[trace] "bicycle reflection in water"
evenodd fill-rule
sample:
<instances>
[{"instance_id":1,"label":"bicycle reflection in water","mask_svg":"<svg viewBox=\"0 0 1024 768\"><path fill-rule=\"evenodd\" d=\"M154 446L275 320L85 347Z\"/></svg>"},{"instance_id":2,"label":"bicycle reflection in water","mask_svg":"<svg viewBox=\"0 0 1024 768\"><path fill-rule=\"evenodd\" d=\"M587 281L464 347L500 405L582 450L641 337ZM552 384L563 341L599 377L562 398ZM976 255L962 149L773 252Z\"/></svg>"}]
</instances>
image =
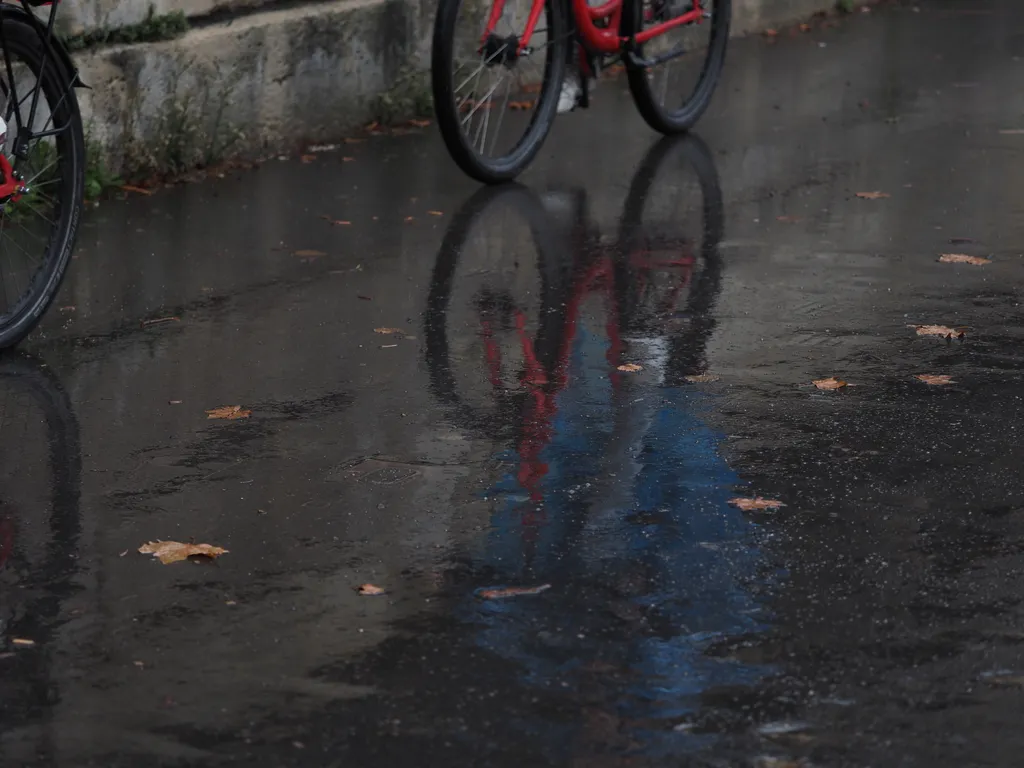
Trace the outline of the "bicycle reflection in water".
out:
<instances>
[{"instance_id":1,"label":"bicycle reflection in water","mask_svg":"<svg viewBox=\"0 0 1024 768\"><path fill-rule=\"evenodd\" d=\"M458 425L510 446L496 457L506 470L484 494L493 504L490 531L473 568L496 585L553 585L540 595L504 600L466 599L459 618L475 627L476 643L512 663L522 683L558 697L560 716L521 724L559 752L620 749L652 757L698 747L712 736L702 735L700 694L713 686L755 684L769 669L708 656L707 647L724 637L763 629L763 610L755 594L762 583L753 525L726 503L741 482L719 453L721 436L705 425L701 414L715 407L708 385L691 381L705 372L723 266L716 248L723 230L723 206L713 158L698 138L660 141L645 157L631 184L615 241L609 242L590 221L585 190L539 198L523 187L484 189L454 219L438 257L425 316L426 360L434 393ZM624 363L640 364L639 373L618 370Z\"/></svg>"},{"instance_id":2,"label":"bicycle reflection in water","mask_svg":"<svg viewBox=\"0 0 1024 768\"><path fill-rule=\"evenodd\" d=\"M55 669L71 665L76 652L65 646L62 650L57 630L70 617L63 615L66 601L77 592L82 457L78 425L70 399L53 372L32 357L13 355L0 359L0 724L0 765L54 764L56 743L48 710L59 702L62 694Z\"/></svg>"}]
</instances>

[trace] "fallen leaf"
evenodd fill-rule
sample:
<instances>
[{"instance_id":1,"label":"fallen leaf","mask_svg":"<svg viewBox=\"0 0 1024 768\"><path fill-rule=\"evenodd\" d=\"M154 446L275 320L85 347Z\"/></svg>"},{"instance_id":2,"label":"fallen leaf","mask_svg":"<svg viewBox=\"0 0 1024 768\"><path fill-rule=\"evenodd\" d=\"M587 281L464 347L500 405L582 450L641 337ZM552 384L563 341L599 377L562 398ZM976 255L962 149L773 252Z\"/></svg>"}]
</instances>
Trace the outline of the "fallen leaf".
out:
<instances>
[{"instance_id":1,"label":"fallen leaf","mask_svg":"<svg viewBox=\"0 0 1024 768\"><path fill-rule=\"evenodd\" d=\"M879 191L872 191L868 192L860 192L856 193L856 197L864 199L874 200L878 199L889 198L889 194Z\"/></svg>"},{"instance_id":2,"label":"fallen leaf","mask_svg":"<svg viewBox=\"0 0 1024 768\"><path fill-rule=\"evenodd\" d=\"M349 163L347 162L352 162L356 159L355 158L350 156L343 156L342 158L342 162Z\"/></svg>"},{"instance_id":3,"label":"fallen leaf","mask_svg":"<svg viewBox=\"0 0 1024 768\"><path fill-rule=\"evenodd\" d=\"M169 399L168 404L173 405L177 405L182 403L182 401L180 400L170 400Z\"/></svg>"},{"instance_id":4,"label":"fallen leaf","mask_svg":"<svg viewBox=\"0 0 1024 768\"><path fill-rule=\"evenodd\" d=\"M414 221L414 217L412 216L408 216L403 220L407 223Z\"/></svg>"},{"instance_id":5,"label":"fallen leaf","mask_svg":"<svg viewBox=\"0 0 1024 768\"><path fill-rule=\"evenodd\" d=\"M232 420L244 418L249 418L251 414L251 410L245 409L238 405L232 406L224 406L205 411L209 419L223 419Z\"/></svg>"},{"instance_id":6,"label":"fallen leaf","mask_svg":"<svg viewBox=\"0 0 1024 768\"><path fill-rule=\"evenodd\" d=\"M146 196L150 196L153 194L152 190L147 189L140 187L132 185L121 185L120 189L124 191L138 193Z\"/></svg>"},{"instance_id":7,"label":"fallen leaf","mask_svg":"<svg viewBox=\"0 0 1024 768\"><path fill-rule=\"evenodd\" d=\"M950 375L919 374L915 377L928 385L944 385L954 383Z\"/></svg>"},{"instance_id":8,"label":"fallen leaf","mask_svg":"<svg viewBox=\"0 0 1024 768\"><path fill-rule=\"evenodd\" d=\"M720 377L714 374L704 373L705 374L692 375L688 375L683 378L690 383L707 383L719 381Z\"/></svg>"},{"instance_id":9,"label":"fallen leaf","mask_svg":"<svg viewBox=\"0 0 1024 768\"><path fill-rule=\"evenodd\" d=\"M800 221L800 217L796 216L783 215L777 217L777 221L785 223L796 223Z\"/></svg>"},{"instance_id":10,"label":"fallen leaf","mask_svg":"<svg viewBox=\"0 0 1024 768\"><path fill-rule=\"evenodd\" d=\"M805 768L805 764L801 761L793 760L771 756L762 756L755 758L755 768Z\"/></svg>"},{"instance_id":11,"label":"fallen leaf","mask_svg":"<svg viewBox=\"0 0 1024 768\"><path fill-rule=\"evenodd\" d=\"M1024 135L1024 129L1004 129L999 131L999 134L1004 135Z\"/></svg>"},{"instance_id":12,"label":"fallen leaf","mask_svg":"<svg viewBox=\"0 0 1024 768\"><path fill-rule=\"evenodd\" d=\"M917 335L929 335L940 336L946 338L963 338L965 335L965 331L956 329L942 325L909 325L908 327L915 328Z\"/></svg>"},{"instance_id":13,"label":"fallen leaf","mask_svg":"<svg viewBox=\"0 0 1024 768\"><path fill-rule=\"evenodd\" d=\"M624 372L638 372L643 370L643 366L636 364L632 363L628 363L617 366L617 370Z\"/></svg>"},{"instance_id":14,"label":"fallen leaf","mask_svg":"<svg viewBox=\"0 0 1024 768\"><path fill-rule=\"evenodd\" d=\"M426 119L413 119L408 122L413 126L423 128L429 126L431 123L431 121Z\"/></svg>"},{"instance_id":15,"label":"fallen leaf","mask_svg":"<svg viewBox=\"0 0 1024 768\"><path fill-rule=\"evenodd\" d=\"M815 380L812 383L820 390L835 390L847 386L847 382L834 377L830 377L825 379Z\"/></svg>"},{"instance_id":16,"label":"fallen leaf","mask_svg":"<svg viewBox=\"0 0 1024 768\"><path fill-rule=\"evenodd\" d=\"M517 596L539 594L550 588L551 584L545 584L535 587L514 587L487 589L481 590L477 592L478 597L485 599L500 599Z\"/></svg>"},{"instance_id":17,"label":"fallen leaf","mask_svg":"<svg viewBox=\"0 0 1024 768\"><path fill-rule=\"evenodd\" d=\"M142 327L148 327L154 325L180 321L180 318L176 316L167 316L143 321L141 324Z\"/></svg>"},{"instance_id":18,"label":"fallen leaf","mask_svg":"<svg viewBox=\"0 0 1024 768\"><path fill-rule=\"evenodd\" d=\"M938 261L945 263L962 263L979 266L991 263L991 260L987 258L958 253L941 254Z\"/></svg>"},{"instance_id":19,"label":"fallen leaf","mask_svg":"<svg viewBox=\"0 0 1024 768\"><path fill-rule=\"evenodd\" d=\"M799 30L802 32L807 32L811 30L811 26L808 24L804 23L799 25Z\"/></svg>"},{"instance_id":20,"label":"fallen leaf","mask_svg":"<svg viewBox=\"0 0 1024 768\"><path fill-rule=\"evenodd\" d=\"M30 647L35 645L35 641L25 638L12 638L11 643L16 646L25 647Z\"/></svg>"},{"instance_id":21,"label":"fallen leaf","mask_svg":"<svg viewBox=\"0 0 1024 768\"><path fill-rule=\"evenodd\" d=\"M431 210L427 211L428 215L437 216L439 217L444 215L443 212L435 210Z\"/></svg>"},{"instance_id":22,"label":"fallen leaf","mask_svg":"<svg viewBox=\"0 0 1024 768\"><path fill-rule=\"evenodd\" d=\"M379 334L386 335L391 335L395 334L404 335L404 331L400 329L396 328L384 327L374 328L374 332Z\"/></svg>"},{"instance_id":23,"label":"fallen leaf","mask_svg":"<svg viewBox=\"0 0 1024 768\"><path fill-rule=\"evenodd\" d=\"M768 37L774 37L778 35L778 30L771 28L764 30L763 34Z\"/></svg>"},{"instance_id":24,"label":"fallen leaf","mask_svg":"<svg viewBox=\"0 0 1024 768\"><path fill-rule=\"evenodd\" d=\"M293 252L294 256L305 258L316 258L328 255L326 253L318 250L308 249L301 249Z\"/></svg>"},{"instance_id":25,"label":"fallen leaf","mask_svg":"<svg viewBox=\"0 0 1024 768\"><path fill-rule=\"evenodd\" d=\"M228 550L207 544L194 544L159 540L146 543L137 550L141 553L154 555L164 564L169 564L187 559L193 556L207 557L212 559L228 552Z\"/></svg>"},{"instance_id":26,"label":"fallen leaf","mask_svg":"<svg viewBox=\"0 0 1024 768\"><path fill-rule=\"evenodd\" d=\"M382 595L386 593L385 589L370 583L366 583L358 586L358 594L366 596L375 596Z\"/></svg>"},{"instance_id":27,"label":"fallen leaf","mask_svg":"<svg viewBox=\"0 0 1024 768\"><path fill-rule=\"evenodd\" d=\"M365 131L373 131L379 128L379 124L377 121L373 121L365 127Z\"/></svg>"},{"instance_id":28,"label":"fallen leaf","mask_svg":"<svg viewBox=\"0 0 1024 768\"><path fill-rule=\"evenodd\" d=\"M302 155L299 160L304 164L308 164L316 161L316 155L309 154L311 155Z\"/></svg>"},{"instance_id":29,"label":"fallen leaf","mask_svg":"<svg viewBox=\"0 0 1024 768\"><path fill-rule=\"evenodd\" d=\"M728 503L735 506L744 511L772 509L779 508L786 505L780 501L764 499L763 497L757 497L753 498L734 498L729 500Z\"/></svg>"}]
</instances>

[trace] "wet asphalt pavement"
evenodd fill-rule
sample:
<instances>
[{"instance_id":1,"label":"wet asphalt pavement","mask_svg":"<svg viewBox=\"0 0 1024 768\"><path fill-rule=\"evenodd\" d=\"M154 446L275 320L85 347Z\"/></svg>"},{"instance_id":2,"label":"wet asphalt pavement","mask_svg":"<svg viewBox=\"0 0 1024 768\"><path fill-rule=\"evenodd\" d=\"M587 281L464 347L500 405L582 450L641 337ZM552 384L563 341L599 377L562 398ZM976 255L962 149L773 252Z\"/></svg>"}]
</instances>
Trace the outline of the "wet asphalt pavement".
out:
<instances>
[{"instance_id":1,"label":"wet asphalt pavement","mask_svg":"<svg viewBox=\"0 0 1024 768\"><path fill-rule=\"evenodd\" d=\"M455 171L433 129L345 145L306 164L295 159L101 206L89 215L68 283L39 333L0 372L0 766L1014 766L1024 752L1020 715L1024 682L1024 492L1022 435L1024 232L1024 8L1009 0L920 2L861 13L831 28L735 42L717 98L694 139L657 141L636 116L622 83L602 82L594 109L564 117L521 186L482 191ZM230 550L214 563L161 564L136 549L152 539L207 542ZM758 495L786 503L775 511L742 512L727 500ZM208 421L204 411L228 404L253 410L250 419ZM916 336L917 323L967 329L961 340ZM487 600L481 589L547 586L541 593ZM949 251L992 258L984 267L937 262ZM820 392L810 382L832 375L852 386ZM950 375L954 383L929 387L916 374ZM383 597L356 594L363 582L386 588Z\"/></svg>"}]
</instances>

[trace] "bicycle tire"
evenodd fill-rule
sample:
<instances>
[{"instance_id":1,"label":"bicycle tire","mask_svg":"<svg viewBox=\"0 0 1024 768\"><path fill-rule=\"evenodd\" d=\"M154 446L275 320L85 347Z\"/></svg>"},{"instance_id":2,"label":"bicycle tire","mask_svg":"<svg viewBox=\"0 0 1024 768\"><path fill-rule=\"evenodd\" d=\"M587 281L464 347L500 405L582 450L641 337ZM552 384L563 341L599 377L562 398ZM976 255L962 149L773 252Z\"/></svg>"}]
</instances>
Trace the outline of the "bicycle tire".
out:
<instances>
[{"instance_id":1,"label":"bicycle tire","mask_svg":"<svg viewBox=\"0 0 1024 768\"><path fill-rule=\"evenodd\" d=\"M652 129L667 135L682 133L693 127L709 106L721 76L725 60L731 20L731 0L715 0L710 21L712 28L707 50L698 82L689 98L678 110L668 111L655 99L645 67L630 63L627 59L627 78L632 96L638 110L645 121ZM644 0L624 0L623 15L620 27L621 35L628 38L642 31ZM636 51L642 57L642 47Z\"/></svg>"},{"instance_id":2,"label":"bicycle tire","mask_svg":"<svg viewBox=\"0 0 1024 768\"><path fill-rule=\"evenodd\" d=\"M512 180L526 168L540 150L554 122L561 87L567 64L570 38L565 0L548 0L545 4L549 37L553 39L547 59L536 112L523 136L508 154L492 160L481 157L468 142L461 128L459 109L455 99L454 72L455 25L463 0L441 0L436 15L432 41L431 72L432 93L437 123L448 152L457 164L467 175L485 184L496 184Z\"/></svg>"},{"instance_id":3,"label":"bicycle tire","mask_svg":"<svg viewBox=\"0 0 1024 768\"><path fill-rule=\"evenodd\" d=\"M467 239L480 216L498 204L508 206L518 212L529 229L538 259L538 274L541 280L542 306L559 308L564 290L563 277L552 255L558 253L548 233L542 204L531 190L518 184L497 187L483 187L470 198L455 215L447 230L435 263L425 309L423 313L424 359L429 378L429 388L436 399L462 424L491 439L499 439L507 424L515 422L515 414L521 411L523 393L515 393L508 402L489 412L478 409L459 390L450 343L448 314L460 262L464 261ZM538 335L551 334L561 321L561 313L548 311L538 317ZM545 359L543 363L549 370L552 361Z\"/></svg>"},{"instance_id":4,"label":"bicycle tire","mask_svg":"<svg viewBox=\"0 0 1024 768\"><path fill-rule=\"evenodd\" d=\"M73 252L83 205L85 168L85 142L80 110L70 74L56 57L46 55L41 33L27 23L11 19L3 19L4 34L10 54L25 63L37 78L45 60L46 66L41 80L42 94L57 126L67 120L68 128L56 138L67 152L66 173L62 173L60 214L43 257L43 266L32 279L32 286L14 308L5 315L0 315L0 349L12 348L26 337L36 326L54 299L63 282Z\"/></svg>"},{"instance_id":5,"label":"bicycle tire","mask_svg":"<svg viewBox=\"0 0 1024 768\"><path fill-rule=\"evenodd\" d=\"M668 156L677 153L684 159L695 175L701 191L701 206L702 222L699 252L703 263L703 268L687 302L686 310L693 319L687 331L672 338L669 344L669 384L678 384L688 375L704 373L707 367L706 346L716 325L713 310L720 293L723 267L719 246L724 234L724 201L718 172L711 150L697 135L689 134L683 136L668 136L655 143L644 157L630 187L620 222L619 236L620 250L617 256L617 283L625 288L634 278L628 265L628 255L644 227L643 216L662 167ZM634 312L627 290L620 292L620 311L627 325Z\"/></svg>"}]
</instances>

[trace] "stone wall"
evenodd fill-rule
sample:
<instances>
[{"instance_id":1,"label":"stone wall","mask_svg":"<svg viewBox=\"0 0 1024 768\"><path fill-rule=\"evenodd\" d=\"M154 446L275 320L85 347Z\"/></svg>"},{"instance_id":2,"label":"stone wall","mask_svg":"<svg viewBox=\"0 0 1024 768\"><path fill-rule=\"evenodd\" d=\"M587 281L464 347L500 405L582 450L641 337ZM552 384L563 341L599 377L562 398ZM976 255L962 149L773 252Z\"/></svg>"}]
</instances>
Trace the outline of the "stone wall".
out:
<instances>
[{"instance_id":1,"label":"stone wall","mask_svg":"<svg viewBox=\"0 0 1024 768\"><path fill-rule=\"evenodd\" d=\"M406 102L427 98L426 74L435 0L324 0L302 4L247 0L133 0L129 2L70 0L67 10L69 29L81 30L142 21L147 13L185 10L200 22L176 40L94 48L74 54L85 80L94 90L79 92L91 139L113 169L147 166L173 169L246 153L292 149L305 142L333 140L370 119L381 93L399 91ZM792 22L834 7L836 0L734 0L733 31L742 34Z\"/></svg>"}]
</instances>

